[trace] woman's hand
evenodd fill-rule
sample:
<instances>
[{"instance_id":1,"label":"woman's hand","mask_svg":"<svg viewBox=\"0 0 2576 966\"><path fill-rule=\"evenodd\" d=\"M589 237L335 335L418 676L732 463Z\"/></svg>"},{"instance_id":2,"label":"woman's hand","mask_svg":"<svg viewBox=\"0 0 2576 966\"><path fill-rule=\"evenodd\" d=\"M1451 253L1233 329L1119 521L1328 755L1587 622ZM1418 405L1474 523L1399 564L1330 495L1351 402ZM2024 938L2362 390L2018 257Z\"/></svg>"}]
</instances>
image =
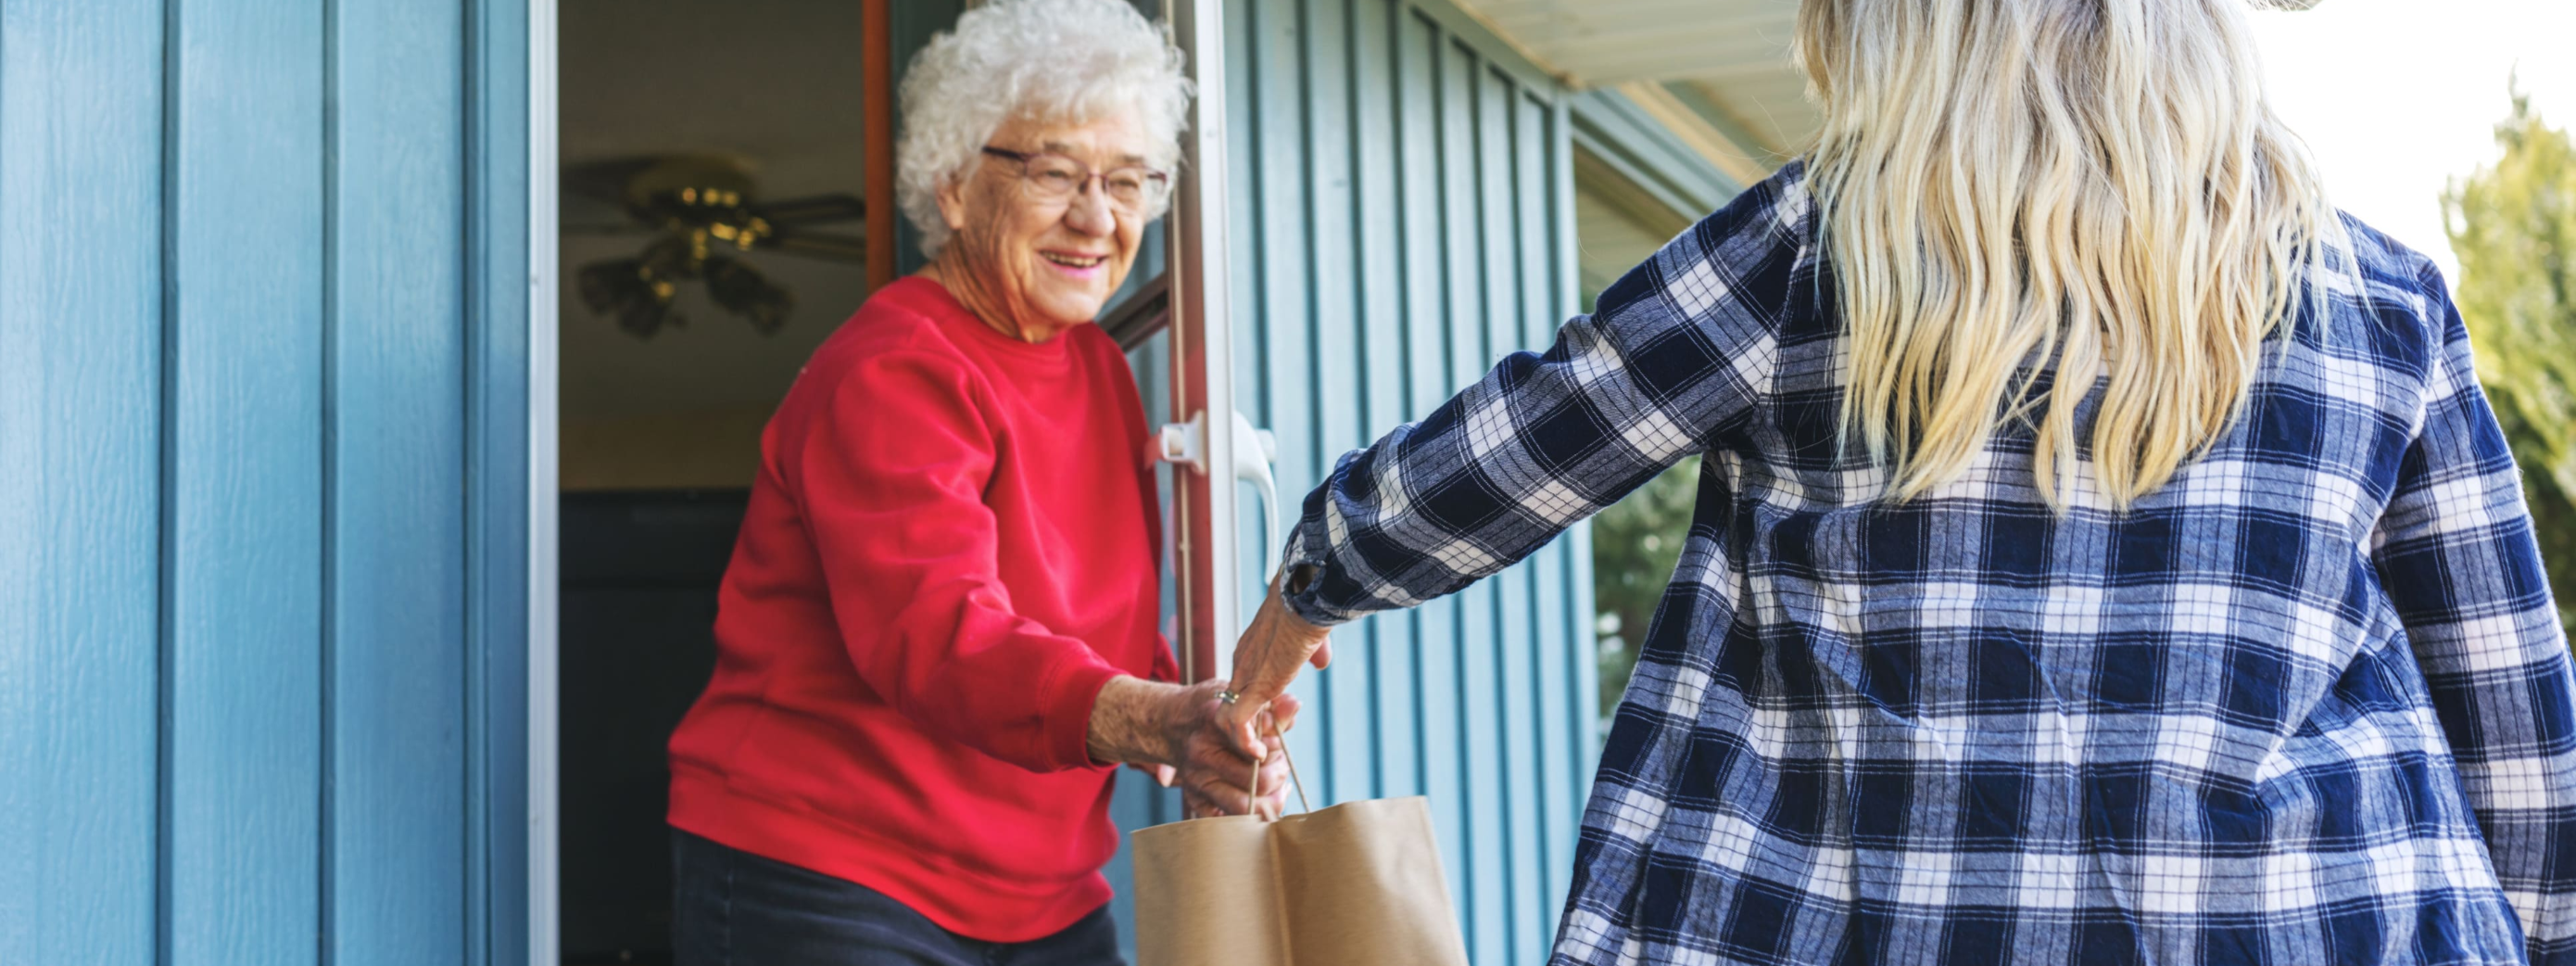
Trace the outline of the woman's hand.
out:
<instances>
[{"instance_id":1,"label":"woman's hand","mask_svg":"<svg viewBox=\"0 0 2576 966\"><path fill-rule=\"evenodd\" d=\"M1262 709L1275 703L1295 701L1282 693L1307 663L1320 669L1330 663L1329 630L1311 625L1282 602L1279 585L1275 583L1237 644L1233 659L1233 675L1229 688L1238 698L1225 709L1224 730L1237 746L1248 748L1260 740L1254 726Z\"/></svg>"},{"instance_id":2,"label":"woman's hand","mask_svg":"<svg viewBox=\"0 0 2576 966\"><path fill-rule=\"evenodd\" d=\"M1188 687L1124 677L1110 680L1095 701L1087 743L1095 761L1128 763L1155 773L1159 781L1182 788L1186 816L1249 814L1256 810L1274 816L1282 810L1288 780L1285 756L1278 753L1282 734L1292 723L1300 705L1293 696L1283 698L1270 708L1276 723L1265 723L1258 738L1247 727L1240 740L1226 728L1231 722L1218 698L1225 682L1210 681Z\"/></svg>"},{"instance_id":3,"label":"woman's hand","mask_svg":"<svg viewBox=\"0 0 2576 966\"><path fill-rule=\"evenodd\" d=\"M1240 737L1227 729L1229 707L1218 699L1224 683L1210 680L1185 691L1186 709L1167 720L1167 739L1176 748L1176 783L1183 791L1185 817L1244 814L1256 811L1274 818L1283 812L1289 777L1287 756L1281 753L1285 731L1292 726L1300 705L1295 696L1283 696L1270 706L1257 736L1248 730ZM1245 782L1255 780L1257 762L1258 788L1247 793Z\"/></svg>"}]
</instances>

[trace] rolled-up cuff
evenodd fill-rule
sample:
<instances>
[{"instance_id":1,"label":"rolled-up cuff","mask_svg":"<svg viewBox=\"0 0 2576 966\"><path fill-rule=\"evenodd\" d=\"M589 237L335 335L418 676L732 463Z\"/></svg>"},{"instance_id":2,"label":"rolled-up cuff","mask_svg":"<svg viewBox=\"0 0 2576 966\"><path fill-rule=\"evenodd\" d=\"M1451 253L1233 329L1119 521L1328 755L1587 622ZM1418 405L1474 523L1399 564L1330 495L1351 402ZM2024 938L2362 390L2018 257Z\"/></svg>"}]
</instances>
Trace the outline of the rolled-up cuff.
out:
<instances>
[{"instance_id":1,"label":"rolled-up cuff","mask_svg":"<svg viewBox=\"0 0 2576 966\"><path fill-rule=\"evenodd\" d=\"M1302 568L1310 570L1302 587L1294 592L1288 589L1289 580L1284 577L1280 592L1283 603L1307 623L1319 627L1331 627L1346 623L1361 615L1331 606L1324 598L1325 587L1336 576L1331 569L1329 538L1322 523L1311 514L1290 535L1282 554L1284 576L1295 577Z\"/></svg>"},{"instance_id":2,"label":"rolled-up cuff","mask_svg":"<svg viewBox=\"0 0 2576 966\"><path fill-rule=\"evenodd\" d=\"M1090 757L1088 747L1089 722L1099 694L1109 680L1128 674L1106 663L1095 661L1066 667L1052 683L1052 690L1046 699L1043 723L1049 764L1060 770L1114 768L1116 763L1097 763Z\"/></svg>"}]
</instances>

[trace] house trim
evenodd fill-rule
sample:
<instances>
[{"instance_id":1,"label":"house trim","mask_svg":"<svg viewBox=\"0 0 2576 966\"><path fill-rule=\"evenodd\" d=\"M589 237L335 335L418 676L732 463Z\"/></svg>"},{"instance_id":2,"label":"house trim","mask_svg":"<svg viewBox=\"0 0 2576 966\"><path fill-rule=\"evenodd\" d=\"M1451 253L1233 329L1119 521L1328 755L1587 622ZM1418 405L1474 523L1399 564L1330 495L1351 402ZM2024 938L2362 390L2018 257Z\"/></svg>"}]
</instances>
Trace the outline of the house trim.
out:
<instances>
[{"instance_id":1,"label":"house trim","mask_svg":"<svg viewBox=\"0 0 2576 966\"><path fill-rule=\"evenodd\" d=\"M1616 90L1596 89L1572 95L1569 102L1574 146L1662 205L1691 222L1718 208L1746 186L1746 182L1728 174L1627 95Z\"/></svg>"}]
</instances>

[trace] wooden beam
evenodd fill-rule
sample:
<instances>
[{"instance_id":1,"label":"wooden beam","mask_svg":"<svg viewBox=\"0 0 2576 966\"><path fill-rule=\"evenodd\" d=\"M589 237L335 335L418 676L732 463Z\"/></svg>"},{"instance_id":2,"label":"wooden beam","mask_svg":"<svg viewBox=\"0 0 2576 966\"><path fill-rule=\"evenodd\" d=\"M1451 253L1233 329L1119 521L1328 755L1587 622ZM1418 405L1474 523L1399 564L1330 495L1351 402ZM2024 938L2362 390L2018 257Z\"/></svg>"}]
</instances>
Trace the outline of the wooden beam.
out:
<instances>
[{"instance_id":1,"label":"wooden beam","mask_svg":"<svg viewBox=\"0 0 2576 966\"><path fill-rule=\"evenodd\" d=\"M862 77L866 267L870 291L893 281L897 256L894 133L894 88L890 0L862 0Z\"/></svg>"}]
</instances>

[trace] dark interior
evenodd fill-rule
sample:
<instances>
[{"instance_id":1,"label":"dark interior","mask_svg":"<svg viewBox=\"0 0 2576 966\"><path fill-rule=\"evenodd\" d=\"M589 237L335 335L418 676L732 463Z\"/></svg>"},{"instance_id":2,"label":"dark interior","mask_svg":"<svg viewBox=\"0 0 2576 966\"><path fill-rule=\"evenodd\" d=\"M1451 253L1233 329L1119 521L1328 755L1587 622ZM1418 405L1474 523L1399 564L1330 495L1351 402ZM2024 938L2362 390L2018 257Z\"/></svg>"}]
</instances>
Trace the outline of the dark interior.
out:
<instances>
[{"instance_id":1,"label":"dark interior","mask_svg":"<svg viewBox=\"0 0 2576 966\"><path fill-rule=\"evenodd\" d=\"M669 834L663 822L668 782L663 743L708 679L715 659L712 632L718 588L746 502L745 490L689 491L573 492L562 499L561 696L562 933L567 963L668 963L670 911Z\"/></svg>"},{"instance_id":2,"label":"dark interior","mask_svg":"<svg viewBox=\"0 0 2576 966\"><path fill-rule=\"evenodd\" d=\"M760 428L813 350L865 297L861 4L786 0L564 0L560 8L562 299L558 306L561 379L560 831L562 950L567 963L668 963L671 915L665 742L711 674L716 596L758 464ZM748 246L734 240L752 216L775 232ZM672 283L666 304L637 306L658 280ZM671 273L670 257L694 249L703 260Z\"/></svg>"}]
</instances>

